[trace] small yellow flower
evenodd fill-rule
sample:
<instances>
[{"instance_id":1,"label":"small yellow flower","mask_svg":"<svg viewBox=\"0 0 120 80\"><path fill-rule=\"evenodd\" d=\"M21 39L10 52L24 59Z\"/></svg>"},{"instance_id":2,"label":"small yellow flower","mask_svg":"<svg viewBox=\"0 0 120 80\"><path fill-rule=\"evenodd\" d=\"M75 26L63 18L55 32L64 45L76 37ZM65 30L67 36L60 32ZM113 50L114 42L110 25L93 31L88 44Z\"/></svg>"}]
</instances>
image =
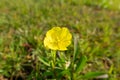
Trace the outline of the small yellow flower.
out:
<instances>
[{"instance_id":1,"label":"small yellow flower","mask_svg":"<svg viewBox=\"0 0 120 80\"><path fill-rule=\"evenodd\" d=\"M72 36L68 29L64 27L62 28L58 27L54 27L46 33L46 36L44 40L44 46L50 49L55 50L59 50L64 51L62 50L67 50L67 48L71 43Z\"/></svg>"}]
</instances>

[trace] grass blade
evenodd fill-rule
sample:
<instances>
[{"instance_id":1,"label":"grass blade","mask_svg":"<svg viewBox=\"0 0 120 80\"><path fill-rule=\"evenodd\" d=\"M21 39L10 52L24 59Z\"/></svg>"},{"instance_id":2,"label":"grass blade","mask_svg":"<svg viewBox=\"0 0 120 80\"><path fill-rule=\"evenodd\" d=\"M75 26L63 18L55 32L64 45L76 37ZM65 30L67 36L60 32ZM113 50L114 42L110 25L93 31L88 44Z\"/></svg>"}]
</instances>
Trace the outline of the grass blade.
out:
<instances>
[{"instance_id":1,"label":"grass blade","mask_svg":"<svg viewBox=\"0 0 120 80\"><path fill-rule=\"evenodd\" d=\"M77 65L76 69L76 73L79 73L84 67L86 63L87 59L87 57L85 56L81 56L81 57Z\"/></svg>"}]
</instances>

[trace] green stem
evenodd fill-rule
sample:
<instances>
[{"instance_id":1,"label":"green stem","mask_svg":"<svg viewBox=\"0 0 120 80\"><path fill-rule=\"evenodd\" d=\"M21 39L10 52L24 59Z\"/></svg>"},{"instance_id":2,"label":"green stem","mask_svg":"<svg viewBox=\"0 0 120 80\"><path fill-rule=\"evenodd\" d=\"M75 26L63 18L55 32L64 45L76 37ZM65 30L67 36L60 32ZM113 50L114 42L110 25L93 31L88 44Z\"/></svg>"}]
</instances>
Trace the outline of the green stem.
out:
<instances>
[{"instance_id":1,"label":"green stem","mask_svg":"<svg viewBox=\"0 0 120 80\"><path fill-rule=\"evenodd\" d=\"M71 80L74 80L73 73L74 75L74 63L72 61L71 66Z\"/></svg>"},{"instance_id":2,"label":"green stem","mask_svg":"<svg viewBox=\"0 0 120 80\"><path fill-rule=\"evenodd\" d=\"M55 65L56 67L56 55L57 51L51 51L52 59L52 70L54 74L54 78L56 78Z\"/></svg>"}]
</instances>

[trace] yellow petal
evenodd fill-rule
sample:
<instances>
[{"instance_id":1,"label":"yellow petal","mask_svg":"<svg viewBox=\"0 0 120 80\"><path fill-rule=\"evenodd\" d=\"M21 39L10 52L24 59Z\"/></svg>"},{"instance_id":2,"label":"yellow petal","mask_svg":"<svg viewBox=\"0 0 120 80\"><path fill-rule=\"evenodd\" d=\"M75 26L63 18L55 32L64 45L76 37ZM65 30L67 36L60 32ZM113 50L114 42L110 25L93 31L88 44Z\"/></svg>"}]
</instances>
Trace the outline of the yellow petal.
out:
<instances>
[{"instance_id":1,"label":"yellow petal","mask_svg":"<svg viewBox=\"0 0 120 80\"><path fill-rule=\"evenodd\" d=\"M50 38L51 37L47 37L44 39L44 43L45 47L46 47L53 50L57 50L58 48L56 43L55 45L55 41L54 43Z\"/></svg>"},{"instance_id":2,"label":"yellow petal","mask_svg":"<svg viewBox=\"0 0 120 80\"><path fill-rule=\"evenodd\" d=\"M61 39L65 41L70 40L71 40L72 36L67 28L63 27L61 31Z\"/></svg>"}]
</instances>

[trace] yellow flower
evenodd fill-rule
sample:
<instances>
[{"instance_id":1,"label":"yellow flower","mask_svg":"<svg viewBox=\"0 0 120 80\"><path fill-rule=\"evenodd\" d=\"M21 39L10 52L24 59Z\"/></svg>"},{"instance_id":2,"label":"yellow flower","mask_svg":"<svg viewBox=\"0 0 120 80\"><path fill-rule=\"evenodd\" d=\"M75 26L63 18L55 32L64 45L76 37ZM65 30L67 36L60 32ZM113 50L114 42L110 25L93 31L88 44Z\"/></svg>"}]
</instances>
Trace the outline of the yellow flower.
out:
<instances>
[{"instance_id":1,"label":"yellow flower","mask_svg":"<svg viewBox=\"0 0 120 80\"><path fill-rule=\"evenodd\" d=\"M55 50L63 50L61 51L66 50L67 50L67 48L71 43L72 36L68 29L64 27L62 28L58 27L54 27L46 33L46 36L44 40L44 46L50 49Z\"/></svg>"}]
</instances>

